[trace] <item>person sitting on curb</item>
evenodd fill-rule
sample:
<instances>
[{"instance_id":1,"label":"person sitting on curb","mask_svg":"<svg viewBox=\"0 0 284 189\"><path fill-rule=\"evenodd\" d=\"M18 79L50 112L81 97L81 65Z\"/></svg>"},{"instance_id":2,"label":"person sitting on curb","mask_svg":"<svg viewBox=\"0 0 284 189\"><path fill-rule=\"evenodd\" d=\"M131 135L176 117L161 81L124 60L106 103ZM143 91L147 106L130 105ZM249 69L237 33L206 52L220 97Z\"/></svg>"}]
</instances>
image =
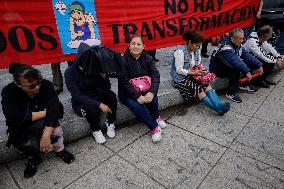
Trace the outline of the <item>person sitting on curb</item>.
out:
<instances>
[{"instance_id":1,"label":"person sitting on curb","mask_svg":"<svg viewBox=\"0 0 284 189\"><path fill-rule=\"evenodd\" d=\"M90 127L93 136L98 144L102 144L106 142L106 139L102 133L99 123L100 121L100 115L102 112L107 113L107 119L106 123L107 129L107 135L110 139L115 137L115 126L114 124L116 120L117 102L116 94L111 90L111 86L109 78L105 73L103 73L99 63L95 61L91 58L90 54L84 54L84 52L90 50L90 48L87 44L81 43L78 53L72 65L67 68L64 74L65 79L65 83L67 88L71 94L72 107L74 111L77 115L85 117L90 125ZM91 68L96 68L96 74Z\"/></svg>"},{"instance_id":2,"label":"person sitting on curb","mask_svg":"<svg viewBox=\"0 0 284 189\"><path fill-rule=\"evenodd\" d=\"M34 137L40 141L39 147L41 152L47 153L54 149L56 156L61 158L65 163L69 164L75 159L73 155L66 150L65 150L63 142L63 132L59 122L63 115L63 106L60 102L55 92L52 84L50 81L43 79L41 73L36 69L30 66L16 63L12 63L10 66L9 71L13 75L14 81L5 86L2 91L2 108L8 128L7 132L9 135L7 144L8 148L12 144L18 151L27 157L26 167L24 171L24 177L28 178L34 176L41 161L37 147L31 142L31 138Z\"/></svg>"},{"instance_id":3,"label":"person sitting on curb","mask_svg":"<svg viewBox=\"0 0 284 189\"><path fill-rule=\"evenodd\" d=\"M192 76L203 75L202 70L198 70L194 71L193 68L197 66L197 65L201 63L201 54L200 47L204 40L204 36L198 32L187 30L183 35L183 40L187 43L179 49L174 52L174 57L171 70L171 76L173 81L173 85L179 90L183 98L187 101L198 98L205 105L211 109L215 111L220 115L223 115L230 110L230 103L228 102L222 103L216 93L211 87L210 83L202 85L196 81Z\"/></svg>"},{"instance_id":4,"label":"person sitting on curb","mask_svg":"<svg viewBox=\"0 0 284 189\"><path fill-rule=\"evenodd\" d=\"M145 46L141 36L134 35L131 40L129 46L126 51L123 57L123 62L122 66L123 70L119 78L118 83L118 96L121 102L125 105L133 112L136 117L144 122L152 132L152 142L157 142L161 140L161 128L166 128L166 123L161 119L158 108L158 99L157 95L159 87L160 81L160 75L155 65L155 62L151 56L147 54L145 50L144 51ZM141 77L145 78L143 79L149 78L150 81L145 81L145 83L140 86L145 87L146 91L141 91L131 84L131 81L136 78L140 78Z\"/></svg>"},{"instance_id":5,"label":"person sitting on curb","mask_svg":"<svg viewBox=\"0 0 284 189\"><path fill-rule=\"evenodd\" d=\"M243 46L252 54L259 60L263 63L263 68L264 72L262 76L258 78L257 79L256 85L260 87L267 88L271 85L276 85L276 83L272 81L267 80L267 76L271 74L275 66L275 63L279 68L283 64L283 60L279 53L273 48L271 44L268 43L268 40L272 37L273 31L272 27L267 25L260 27L257 32L253 32Z\"/></svg>"},{"instance_id":6,"label":"person sitting on curb","mask_svg":"<svg viewBox=\"0 0 284 189\"><path fill-rule=\"evenodd\" d=\"M250 80L252 80L251 69L256 69L261 74L263 74L262 63L242 47L242 43L244 39L244 34L243 30L239 28L235 28L230 32L229 36L220 41L219 45L219 49L214 52L211 57L209 66L209 70L217 75L217 77L225 78L229 78L229 85L227 91L226 98L227 98L234 102L240 103L242 101L238 94L239 89L240 71L244 75ZM253 92L257 90L251 85L247 86L240 89L247 90Z\"/></svg>"}]
</instances>

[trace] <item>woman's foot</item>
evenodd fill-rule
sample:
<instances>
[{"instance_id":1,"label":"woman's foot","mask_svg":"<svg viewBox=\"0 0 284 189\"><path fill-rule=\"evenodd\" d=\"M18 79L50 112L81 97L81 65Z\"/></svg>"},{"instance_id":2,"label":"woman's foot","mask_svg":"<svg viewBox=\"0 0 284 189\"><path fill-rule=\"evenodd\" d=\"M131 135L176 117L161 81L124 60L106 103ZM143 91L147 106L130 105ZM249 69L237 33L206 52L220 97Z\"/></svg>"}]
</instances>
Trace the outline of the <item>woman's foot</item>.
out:
<instances>
[{"instance_id":1,"label":"woman's foot","mask_svg":"<svg viewBox=\"0 0 284 189\"><path fill-rule=\"evenodd\" d=\"M152 141L153 143L158 142L161 140L161 128L158 126L152 130Z\"/></svg>"},{"instance_id":2,"label":"woman's foot","mask_svg":"<svg viewBox=\"0 0 284 189\"><path fill-rule=\"evenodd\" d=\"M229 102L226 102L222 103L222 111L217 113L219 114L218 115L222 116L230 110L230 103Z\"/></svg>"},{"instance_id":3,"label":"woman's foot","mask_svg":"<svg viewBox=\"0 0 284 189\"><path fill-rule=\"evenodd\" d=\"M95 140L98 144L102 144L106 142L106 139L102 133L100 129L99 131L94 131L92 134L95 139Z\"/></svg>"},{"instance_id":4,"label":"woman's foot","mask_svg":"<svg viewBox=\"0 0 284 189\"><path fill-rule=\"evenodd\" d=\"M107 136L110 138L114 138L115 136L115 128L114 124L110 124L106 123L107 127Z\"/></svg>"},{"instance_id":5,"label":"woman's foot","mask_svg":"<svg viewBox=\"0 0 284 189\"><path fill-rule=\"evenodd\" d=\"M56 156L61 158L64 162L68 164L72 163L75 159L74 155L67 151L68 150L63 149L62 151L58 152L56 152Z\"/></svg>"},{"instance_id":6,"label":"woman's foot","mask_svg":"<svg viewBox=\"0 0 284 189\"><path fill-rule=\"evenodd\" d=\"M42 159L38 156L31 159L28 159L26 163L25 164L26 167L24 171L24 176L25 178L29 178L35 175L37 170L37 166L41 163Z\"/></svg>"},{"instance_id":7,"label":"woman's foot","mask_svg":"<svg viewBox=\"0 0 284 189\"><path fill-rule=\"evenodd\" d=\"M156 119L156 123L157 122L159 127L163 129L167 127L167 124L162 120L160 116Z\"/></svg>"}]
</instances>

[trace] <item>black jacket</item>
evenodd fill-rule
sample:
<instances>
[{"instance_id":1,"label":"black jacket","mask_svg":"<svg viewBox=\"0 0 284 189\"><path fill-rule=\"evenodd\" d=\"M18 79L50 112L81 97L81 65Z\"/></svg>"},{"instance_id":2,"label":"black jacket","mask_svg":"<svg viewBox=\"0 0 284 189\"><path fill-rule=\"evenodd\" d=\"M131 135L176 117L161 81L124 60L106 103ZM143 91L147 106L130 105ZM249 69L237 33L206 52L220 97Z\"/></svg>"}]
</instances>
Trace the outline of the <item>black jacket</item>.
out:
<instances>
[{"instance_id":1,"label":"black jacket","mask_svg":"<svg viewBox=\"0 0 284 189\"><path fill-rule=\"evenodd\" d=\"M28 126L32 125L32 112L39 111L46 109L47 112L44 121L45 126L54 127L60 126L58 120L62 116L63 112L63 108L54 90L53 85L50 81L43 79L38 94L36 94L34 98L30 98L26 93L13 82L4 87L1 93L2 99L2 108L4 115L6 119L6 125L8 126L9 138L13 136L16 140L20 133L24 133Z\"/></svg>"},{"instance_id":2,"label":"black jacket","mask_svg":"<svg viewBox=\"0 0 284 189\"><path fill-rule=\"evenodd\" d=\"M86 75L81 71L79 69L76 64L75 62L74 64L67 68L64 75L65 77L65 81L67 88L71 94L72 98L72 106L75 112L78 114L80 110L81 106L86 104L91 105L95 107L99 107L100 103L100 98L104 95L106 91L110 90L111 88L110 82L108 77L104 78L100 75L99 74L93 75Z\"/></svg>"},{"instance_id":3,"label":"black jacket","mask_svg":"<svg viewBox=\"0 0 284 189\"><path fill-rule=\"evenodd\" d=\"M151 78L151 86L148 92L152 92L156 95L158 92L160 81L160 75L155 65L155 62L151 56L149 55L143 50L140 56L137 60L131 55L129 49L127 49L123 57L122 70L122 72L119 77L118 82L118 93L126 95L136 100L141 96L134 88L129 82L129 80L135 78L143 76L150 76Z\"/></svg>"}]
</instances>

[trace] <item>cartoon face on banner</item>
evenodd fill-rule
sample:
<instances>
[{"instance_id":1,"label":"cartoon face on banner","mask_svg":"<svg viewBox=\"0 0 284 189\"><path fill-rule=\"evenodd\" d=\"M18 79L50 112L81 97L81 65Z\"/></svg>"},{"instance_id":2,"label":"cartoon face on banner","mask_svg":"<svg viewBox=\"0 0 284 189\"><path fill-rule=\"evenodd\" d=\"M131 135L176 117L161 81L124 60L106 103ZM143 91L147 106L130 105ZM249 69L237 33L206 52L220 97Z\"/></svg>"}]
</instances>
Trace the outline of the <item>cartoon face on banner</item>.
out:
<instances>
[{"instance_id":1,"label":"cartoon face on banner","mask_svg":"<svg viewBox=\"0 0 284 189\"><path fill-rule=\"evenodd\" d=\"M94 0L85 0L80 1L64 0L60 1L56 0L53 0L54 13L55 13L57 25L63 54L76 53L79 46L81 42L86 43L91 46L100 45L101 43L99 32L96 19L96 14L94 4Z\"/></svg>"}]
</instances>

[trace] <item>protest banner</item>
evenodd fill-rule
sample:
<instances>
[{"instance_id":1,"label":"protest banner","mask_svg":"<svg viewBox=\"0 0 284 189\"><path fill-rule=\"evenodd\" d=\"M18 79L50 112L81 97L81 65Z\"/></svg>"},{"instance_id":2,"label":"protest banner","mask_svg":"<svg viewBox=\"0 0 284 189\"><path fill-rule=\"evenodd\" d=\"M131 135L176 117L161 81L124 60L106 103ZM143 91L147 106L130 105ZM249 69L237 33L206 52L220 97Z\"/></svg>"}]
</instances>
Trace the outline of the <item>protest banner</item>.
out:
<instances>
[{"instance_id":1,"label":"protest banner","mask_svg":"<svg viewBox=\"0 0 284 189\"><path fill-rule=\"evenodd\" d=\"M120 0L116 1L110 0L81 0L77 1L71 0L46 0L42 1L30 0L28 2L15 0L2 0L0 3L0 55L1 57L0 68L7 68L11 62L18 62L28 64L43 64L64 61L73 59L79 45L82 41L90 45L102 45L112 49L123 53L126 48L131 36L135 33L142 35L147 49L154 49L173 46L183 43L181 36L184 31L188 29L200 31L208 38L228 32L234 28L238 27L242 28L250 25L254 22L259 6L259 0L154 0Z\"/></svg>"}]
</instances>

